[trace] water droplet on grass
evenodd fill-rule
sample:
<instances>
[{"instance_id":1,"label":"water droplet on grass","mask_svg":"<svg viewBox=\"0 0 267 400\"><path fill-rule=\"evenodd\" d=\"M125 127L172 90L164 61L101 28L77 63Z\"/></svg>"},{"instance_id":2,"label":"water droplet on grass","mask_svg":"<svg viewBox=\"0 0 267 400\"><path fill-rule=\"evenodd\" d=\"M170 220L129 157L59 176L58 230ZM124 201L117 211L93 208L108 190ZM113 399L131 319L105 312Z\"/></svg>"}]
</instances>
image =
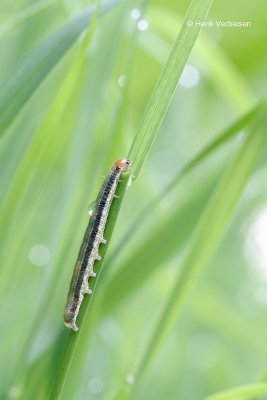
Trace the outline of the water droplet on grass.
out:
<instances>
[{"instance_id":1,"label":"water droplet on grass","mask_svg":"<svg viewBox=\"0 0 267 400\"><path fill-rule=\"evenodd\" d=\"M93 214L95 209L96 203L96 201L93 201L93 202L89 204L88 211L88 213L91 217Z\"/></svg>"}]
</instances>

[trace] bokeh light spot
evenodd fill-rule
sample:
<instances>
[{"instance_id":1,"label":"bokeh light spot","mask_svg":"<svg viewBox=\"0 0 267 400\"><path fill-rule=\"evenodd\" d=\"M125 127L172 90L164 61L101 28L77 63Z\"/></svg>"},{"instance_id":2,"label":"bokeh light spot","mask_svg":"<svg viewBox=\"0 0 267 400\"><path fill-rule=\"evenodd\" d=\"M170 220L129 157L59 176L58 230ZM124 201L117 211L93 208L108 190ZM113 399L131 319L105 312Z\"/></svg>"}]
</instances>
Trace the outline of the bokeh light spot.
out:
<instances>
[{"instance_id":1,"label":"bokeh light spot","mask_svg":"<svg viewBox=\"0 0 267 400\"><path fill-rule=\"evenodd\" d=\"M179 81L180 86L187 88L191 88L195 86L199 81L200 77L199 72L197 68L189 64L188 63L185 67L183 72Z\"/></svg>"},{"instance_id":2,"label":"bokeh light spot","mask_svg":"<svg viewBox=\"0 0 267 400\"><path fill-rule=\"evenodd\" d=\"M48 247L44 245L38 244L37 244L30 248L28 255L30 262L34 265L38 266L42 266L47 265L50 259L50 251Z\"/></svg>"},{"instance_id":3,"label":"bokeh light spot","mask_svg":"<svg viewBox=\"0 0 267 400\"><path fill-rule=\"evenodd\" d=\"M98 393L102 392L103 388L103 381L98 378L91 378L88 384L88 388L90 392L94 394L98 394Z\"/></svg>"}]
</instances>

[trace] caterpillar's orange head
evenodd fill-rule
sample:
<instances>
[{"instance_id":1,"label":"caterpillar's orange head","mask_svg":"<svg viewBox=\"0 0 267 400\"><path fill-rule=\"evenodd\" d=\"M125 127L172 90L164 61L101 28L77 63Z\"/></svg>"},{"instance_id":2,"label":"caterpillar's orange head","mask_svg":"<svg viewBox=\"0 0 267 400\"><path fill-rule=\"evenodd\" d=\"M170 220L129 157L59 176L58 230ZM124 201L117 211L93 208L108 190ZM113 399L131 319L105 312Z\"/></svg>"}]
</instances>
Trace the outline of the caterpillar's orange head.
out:
<instances>
[{"instance_id":1,"label":"caterpillar's orange head","mask_svg":"<svg viewBox=\"0 0 267 400\"><path fill-rule=\"evenodd\" d=\"M120 159L122 160L117 160L114 165L114 167L119 169L123 172L127 169L130 164L130 160L126 159Z\"/></svg>"}]
</instances>

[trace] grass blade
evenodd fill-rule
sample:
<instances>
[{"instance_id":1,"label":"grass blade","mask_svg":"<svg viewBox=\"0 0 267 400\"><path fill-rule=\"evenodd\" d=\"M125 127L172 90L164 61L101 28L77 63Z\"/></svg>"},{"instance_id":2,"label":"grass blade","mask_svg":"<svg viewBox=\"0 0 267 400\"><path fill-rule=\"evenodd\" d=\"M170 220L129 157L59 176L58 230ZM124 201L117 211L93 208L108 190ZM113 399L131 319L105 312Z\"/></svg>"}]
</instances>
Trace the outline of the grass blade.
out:
<instances>
[{"instance_id":1,"label":"grass blade","mask_svg":"<svg viewBox=\"0 0 267 400\"><path fill-rule=\"evenodd\" d=\"M141 378L149 363L158 351L160 345L171 329L178 316L185 298L189 293L192 280L196 280L202 270L211 259L219 245L225 233L231 218L245 186L253 170L266 136L262 116L251 129L252 134L248 135L245 142L234 161L221 181L215 194L210 201L199 222L194 233L191 244L179 270L172 289L169 294L166 302L144 349L133 370L133 376L136 383ZM128 398L133 387L131 384L126 384L119 393L116 399L124 399Z\"/></svg>"},{"instance_id":2,"label":"grass blade","mask_svg":"<svg viewBox=\"0 0 267 400\"><path fill-rule=\"evenodd\" d=\"M205 68L209 70L209 78L214 85L218 90L234 108L241 112L247 111L247 109L251 107L254 96L249 86L247 81L220 45L214 43L214 38L206 34L205 29L201 34L192 54L192 59L204 64ZM149 15L152 27L152 30L164 37L169 41L173 40L177 27L177 22L180 23L179 18L176 13L170 11L163 8L153 7Z\"/></svg>"},{"instance_id":3,"label":"grass blade","mask_svg":"<svg viewBox=\"0 0 267 400\"><path fill-rule=\"evenodd\" d=\"M134 163L132 170L133 180L137 177L163 119L173 95L184 67L193 47L201 28L198 26L190 27L190 22L187 26L188 21L195 20L199 20L204 21L213 0L202 0L200 1L192 1L179 34L173 46L167 62L163 70L160 78L150 98L129 153L128 156Z\"/></svg>"},{"instance_id":4,"label":"grass blade","mask_svg":"<svg viewBox=\"0 0 267 400\"><path fill-rule=\"evenodd\" d=\"M129 157L133 163L132 175L136 178L153 141L159 129L179 80L181 73L188 58L199 33L201 27L189 28L187 25L187 21L195 18L204 20L211 4L213 0L204 0L200 1L195 0L191 4L182 28L179 34L153 93L152 94L129 153ZM69 338L61 365L59 366L58 373L51 395L50 400L59 399L79 340L85 333L85 321L93 296L83 302L79 315L79 322L80 329L78 333L70 332ZM110 241L114 227L125 191L130 177L124 176L118 191L119 201L113 203L107 223L105 231L105 236L108 242ZM97 276L92 285L93 293L98 281L107 247L100 249L100 255L102 258L98 265Z\"/></svg>"},{"instance_id":5,"label":"grass blade","mask_svg":"<svg viewBox=\"0 0 267 400\"><path fill-rule=\"evenodd\" d=\"M0 103L0 135L2 135L12 123L24 106L48 75L64 56L80 35L86 28L91 21L96 7L89 7L79 15L67 23L57 31L47 38L30 53L7 81L1 86ZM108 0L101 6L101 15L121 2L121 0Z\"/></svg>"},{"instance_id":6,"label":"grass blade","mask_svg":"<svg viewBox=\"0 0 267 400\"><path fill-rule=\"evenodd\" d=\"M217 393L214 394L205 398L205 400L250 400L255 396L263 395L267 393L267 384L265 383L256 383L258 384L242 386L233 389L227 390Z\"/></svg>"},{"instance_id":7,"label":"grass blade","mask_svg":"<svg viewBox=\"0 0 267 400\"><path fill-rule=\"evenodd\" d=\"M24 22L29 18L57 3L59 1L57 0L41 0L36 3L34 3L23 9L14 16L11 18L4 24L0 27L0 39L1 39L12 30L17 27L17 26L23 22Z\"/></svg>"},{"instance_id":8,"label":"grass blade","mask_svg":"<svg viewBox=\"0 0 267 400\"><path fill-rule=\"evenodd\" d=\"M208 201L216 180L212 178L211 182L203 183L202 187L194 192L193 196L188 196L187 200L182 206L178 205L159 227L155 226L153 232L146 238L145 238L137 249L127 257L123 263L123 267L119 269L105 285L101 291L103 298L101 301L101 309L104 314L108 315L115 308L123 302L145 284L150 277L157 273L158 269L166 264L173 255L181 250L190 236L197 222L200 215ZM177 220L183 228L177 232ZM104 271L109 271L113 268L108 264ZM155 249L162 249L156 252Z\"/></svg>"},{"instance_id":9,"label":"grass blade","mask_svg":"<svg viewBox=\"0 0 267 400\"><path fill-rule=\"evenodd\" d=\"M59 399L61 396L61 394L68 371L78 343L79 338L82 336L85 329L85 322L88 311L94 295L92 295L85 298L82 304L80 309L78 321L79 327L79 332L76 333L72 331L69 333L69 337L61 364L58 370L58 374L49 400ZM119 201L113 202L111 208L107 225L105 231L105 237L108 243L110 242L112 234L115 224L116 220L126 188L127 184L127 177L122 175L121 179L121 183L118 189L117 193L119 197ZM107 246L103 246L99 249L99 253L101 257L101 260L95 268L96 272L96 278L93 280L91 285L93 293L98 282L103 261L107 248Z\"/></svg>"},{"instance_id":10,"label":"grass blade","mask_svg":"<svg viewBox=\"0 0 267 400\"><path fill-rule=\"evenodd\" d=\"M129 227L123 236L122 240L117 244L109 259L109 263L114 263L123 248L132 238L138 230L141 222L144 223L155 210L159 203L167 197L177 186L182 179L196 168L211 155L239 133L254 120L266 99L263 99L250 110L227 128L216 137L194 157L178 172L176 176L155 200L151 201L141 212L133 223ZM135 283L140 282L139 279L140 275L136 274L136 270L131 270L126 263L124 268L117 272L109 283L110 287L117 286L117 282L121 282L120 286L123 289L130 278L131 285L125 294L128 295L135 289ZM111 300L114 301L124 298L121 294L115 297ZM145 270L142 267L142 281L145 279L143 274ZM120 294L115 290L111 289L111 292ZM111 306L109 302L107 306Z\"/></svg>"}]
</instances>

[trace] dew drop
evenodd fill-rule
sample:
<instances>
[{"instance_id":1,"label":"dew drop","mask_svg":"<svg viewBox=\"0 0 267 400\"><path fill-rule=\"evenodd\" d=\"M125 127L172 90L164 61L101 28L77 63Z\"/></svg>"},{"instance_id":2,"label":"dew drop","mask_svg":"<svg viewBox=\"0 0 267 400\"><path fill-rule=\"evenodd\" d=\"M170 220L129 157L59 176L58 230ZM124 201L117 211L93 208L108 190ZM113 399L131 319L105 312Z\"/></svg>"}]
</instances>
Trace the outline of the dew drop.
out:
<instances>
[{"instance_id":1,"label":"dew drop","mask_svg":"<svg viewBox=\"0 0 267 400\"><path fill-rule=\"evenodd\" d=\"M95 210L96 205L96 201L93 201L93 202L89 204L88 211L89 216L92 216Z\"/></svg>"},{"instance_id":2,"label":"dew drop","mask_svg":"<svg viewBox=\"0 0 267 400\"><path fill-rule=\"evenodd\" d=\"M128 190L129 188L132 184L135 178L134 176L130 175L129 179L128 180L126 189Z\"/></svg>"}]
</instances>

